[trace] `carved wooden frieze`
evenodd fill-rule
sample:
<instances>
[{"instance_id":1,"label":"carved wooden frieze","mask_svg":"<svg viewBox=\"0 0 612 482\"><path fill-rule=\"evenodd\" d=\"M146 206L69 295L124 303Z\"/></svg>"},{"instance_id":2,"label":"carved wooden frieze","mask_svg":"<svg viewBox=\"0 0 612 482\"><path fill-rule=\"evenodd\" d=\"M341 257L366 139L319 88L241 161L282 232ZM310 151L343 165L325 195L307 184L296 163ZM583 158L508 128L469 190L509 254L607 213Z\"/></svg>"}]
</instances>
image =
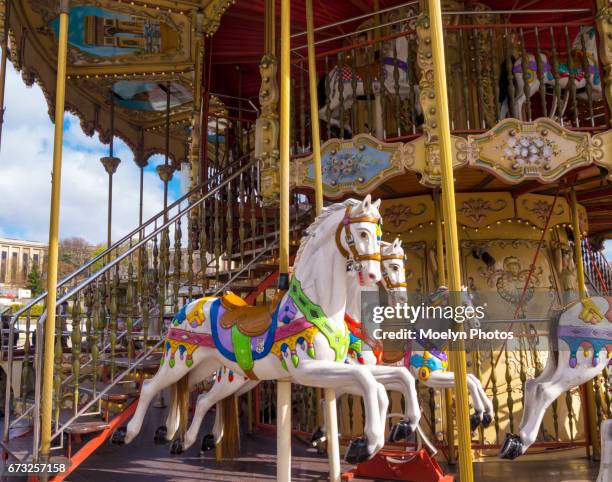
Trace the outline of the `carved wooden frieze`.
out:
<instances>
[{"instance_id":1,"label":"carved wooden frieze","mask_svg":"<svg viewBox=\"0 0 612 482\"><path fill-rule=\"evenodd\" d=\"M470 227L480 227L491 224L499 220L511 218L514 216L514 208L511 193L501 192L495 193L456 193L456 199L457 221L460 225L464 225Z\"/></svg>"},{"instance_id":2,"label":"carved wooden frieze","mask_svg":"<svg viewBox=\"0 0 612 482\"><path fill-rule=\"evenodd\" d=\"M429 222L434 219L434 204L431 195L422 195L407 198L383 200L381 206L380 211L384 221L384 231L394 233L400 233Z\"/></svg>"},{"instance_id":3,"label":"carved wooden frieze","mask_svg":"<svg viewBox=\"0 0 612 482\"><path fill-rule=\"evenodd\" d=\"M593 143L591 137L588 133L569 131L548 118L541 118L531 122L524 122L514 119L504 119L485 134L468 136L468 142L471 146L473 153L470 165L489 171L504 181L512 184L529 179L536 179L543 182L553 182L572 169L590 164L594 154L598 149Z\"/></svg>"}]
</instances>

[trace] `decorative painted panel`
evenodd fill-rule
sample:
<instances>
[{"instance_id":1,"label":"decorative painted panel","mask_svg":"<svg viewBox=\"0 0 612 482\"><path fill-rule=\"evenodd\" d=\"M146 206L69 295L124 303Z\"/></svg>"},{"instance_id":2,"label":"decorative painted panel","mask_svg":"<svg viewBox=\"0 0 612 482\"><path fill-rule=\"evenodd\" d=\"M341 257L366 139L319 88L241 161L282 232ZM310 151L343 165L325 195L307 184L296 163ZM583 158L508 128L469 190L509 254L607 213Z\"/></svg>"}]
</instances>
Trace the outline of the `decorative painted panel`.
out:
<instances>
[{"instance_id":1,"label":"decorative painted panel","mask_svg":"<svg viewBox=\"0 0 612 482\"><path fill-rule=\"evenodd\" d=\"M462 272L466 278L465 282L474 294L476 304L487 304L487 318L492 319L512 319L519 301L523 297L521 308L519 314L538 318L547 316L552 308L559 308L552 262L549 256L548 243L544 242L534 268L530 276L530 267L534 257L534 253L538 246L538 240L516 239L510 240L493 239L494 240L465 241L461 242ZM487 265L484 261L472 255L474 247L486 251L494 260L493 264ZM527 289L522 293L527 282Z\"/></svg>"},{"instance_id":2,"label":"decorative painted panel","mask_svg":"<svg viewBox=\"0 0 612 482\"><path fill-rule=\"evenodd\" d=\"M593 145L591 136L587 133L569 131L548 118L541 118L531 122L522 122L515 119L504 119L485 134L468 136L468 142L471 146L470 165L487 170L507 182L514 183L529 179L535 179L545 182L551 182L559 178L568 171L577 167L591 164L593 154L596 149Z\"/></svg>"},{"instance_id":3,"label":"decorative painted panel","mask_svg":"<svg viewBox=\"0 0 612 482\"><path fill-rule=\"evenodd\" d=\"M388 200L383 200L380 209L384 222L384 230L389 232L396 233L404 232L419 225L432 221L434 218L434 204L431 195L423 195L414 197Z\"/></svg>"},{"instance_id":4,"label":"decorative painted panel","mask_svg":"<svg viewBox=\"0 0 612 482\"><path fill-rule=\"evenodd\" d=\"M391 143L384 143L367 134L360 134L349 140L332 139L324 143L321 149L321 157L324 194L331 198L336 198L348 193L366 194L392 176L403 173L405 169L412 169L416 162L419 149L413 144ZM294 161L294 182L299 186L314 186L314 167L311 155Z\"/></svg>"}]
</instances>

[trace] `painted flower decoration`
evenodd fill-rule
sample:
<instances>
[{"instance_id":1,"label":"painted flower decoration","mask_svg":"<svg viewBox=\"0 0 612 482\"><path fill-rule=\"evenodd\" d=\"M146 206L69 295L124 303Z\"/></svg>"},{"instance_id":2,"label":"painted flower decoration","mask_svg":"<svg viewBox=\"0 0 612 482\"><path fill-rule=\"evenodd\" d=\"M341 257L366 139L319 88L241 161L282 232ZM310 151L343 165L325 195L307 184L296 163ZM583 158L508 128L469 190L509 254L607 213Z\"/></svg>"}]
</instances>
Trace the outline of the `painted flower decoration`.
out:
<instances>
[{"instance_id":1,"label":"painted flower decoration","mask_svg":"<svg viewBox=\"0 0 612 482\"><path fill-rule=\"evenodd\" d=\"M519 170L529 168L537 168L541 167L545 170L551 169L552 157L558 153L558 149L555 142L540 136L523 136L511 132L503 147L503 158L512 162L512 169Z\"/></svg>"}]
</instances>

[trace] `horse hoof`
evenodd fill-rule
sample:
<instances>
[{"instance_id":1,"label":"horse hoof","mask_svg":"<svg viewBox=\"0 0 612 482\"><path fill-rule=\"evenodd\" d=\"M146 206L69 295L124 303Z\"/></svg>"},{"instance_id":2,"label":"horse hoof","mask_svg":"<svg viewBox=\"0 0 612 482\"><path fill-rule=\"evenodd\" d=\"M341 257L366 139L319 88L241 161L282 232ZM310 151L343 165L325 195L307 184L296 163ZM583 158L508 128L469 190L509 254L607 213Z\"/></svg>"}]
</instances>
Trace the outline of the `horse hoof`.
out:
<instances>
[{"instance_id":1,"label":"horse hoof","mask_svg":"<svg viewBox=\"0 0 612 482\"><path fill-rule=\"evenodd\" d=\"M483 420L482 421L481 415L475 413L470 416L470 425L471 431L472 431L476 430Z\"/></svg>"},{"instance_id":2,"label":"horse hoof","mask_svg":"<svg viewBox=\"0 0 612 482\"><path fill-rule=\"evenodd\" d=\"M309 443L312 447L316 447L320 442L322 442L325 435L319 426L312 434Z\"/></svg>"},{"instance_id":3,"label":"horse hoof","mask_svg":"<svg viewBox=\"0 0 612 482\"><path fill-rule=\"evenodd\" d=\"M350 464L357 464L364 461L369 459L371 455L368 451L368 442L366 437L351 440L345 455L345 461Z\"/></svg>"},{"instance_id":4,"label":"horse hoof","mask_svg":"<svg viewBox=\"0 0 612 482\"><path fill-rule=\"evenodd\" d=\"M119 427L113 434L111 438L111 443L115 445L121 446L125 444L125 440L127 432L126 428L124 427Z\"/></svg>"},{"instance_id":5,"label":"horse hoof","mask_svg":"<svg viewBox=\"0 0 612 482\"><path fill-rule=\"evenodd\" d=\"M207 452L215 449L215 443L214 436L211 434L207 434L202 438L201 452Z\"/></svg>"},{"instance_id":6,"label":"horse hoof","mask_svg":"<svg viewBox=\"0 0 612 482\"><path fill-rule=\"evenodd\" d=\"M157 444L165 444L167 441L166 437L167 435L167 430L166 426L159 426L156 430L154 436L154 443Z\"/></svg>"},{"instance_id":7,"label":"horse hoof","mask_svg":"<svg viewBox=\"0 0 612 482\"><path fill-rule=\"evenodd\" d=\"M411 430L410 423L406 420L401 420L400 422L394 425L391 429L389 436L389 442L398 442L404 440L408 440L408 439L412 433L412 428Z\"/></svg>"},{"instance_id":8,"label":"horse hoof","mask_svg":"<svg viewBox=\"0 0 612 482\"><path fill-rule=\"evenodd\" d=\"M522 454L523 450L523 444L521 440L519 435L511 434L507 434L503 444L500 451L500 458L512 460L516 458Z\"/></svg>"},{"instance_id":9,"label":"horse hoof","mask_svg":"<svg viewBox=\"0 0 612 482\"><path fill-rule=\"evenodd\" d=\"M183 445L181 441L182 440L176 439L172 442L171 446L170 451L171 454L176 455L181 454L183 451Z\"/></svg>"},{"instance_id":10,"label":"horse hoof","mask_svg":"<svg viewBox=\"0 0 612 482\"><path fill-rule=\"evenodd\" d=\"M482 426L486 428L487 427L489 427L492 422L493 419L491 415L487 413L484 413L483 415L482 422Z\"/></svg>"}]
</instances>

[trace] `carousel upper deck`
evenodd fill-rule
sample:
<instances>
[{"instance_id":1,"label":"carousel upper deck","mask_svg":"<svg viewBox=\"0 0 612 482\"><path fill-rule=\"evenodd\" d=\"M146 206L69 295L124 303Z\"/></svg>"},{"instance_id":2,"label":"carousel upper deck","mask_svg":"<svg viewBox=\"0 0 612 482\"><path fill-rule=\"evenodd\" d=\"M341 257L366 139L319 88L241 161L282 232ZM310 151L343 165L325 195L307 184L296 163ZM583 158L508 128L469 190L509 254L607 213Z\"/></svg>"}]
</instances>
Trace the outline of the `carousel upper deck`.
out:
<instances>
[{"instance_id":1,"label":"carousel upper deck","mask_svg":"<svg viewBox=\"0 0 612 482\"><path fill-rule=\"evenodd\" d=\"M0 0L0 31L4 54L28 84L41 86L52 117L58 104L79 118L83 131L109 144L109 155L100 159L110 180L120 165L111 141L119 137L133 150L135 163L143 170L153 155L162 154L165 162L156 169L165 185L179 172L189 178L189 192L117 240L108 249L58 282L55 346L51 355L40 344L47 314L38 315L47 293L8 317L2 328L2 364L5 387L3 446L11 460L39 460L41 438L42 366L53 364L51 454L70 457L74 471L133 413L141 384L157 368L166 325L189 299L231 290L254 304L268 301L278 278L279 240L279 8L275 0L104 0L72 2ZM473 293L498 303L497 323L522 322L530 334L521 349L469 353L468 370L480 379L495 408L495 423L472 434L472 448L484 458L501 445L506 431L516 431L524 401L523 382L541 372L545 362L546 325L551 313L577 296L579 266L583 266L589 293L609 296L612 270L600 251L612 232L612 76L612 6L603 0L442 1L444 46L462 281ZM447 279L439 255L442 250L440 113L436 103L432 34L426 2L387 0L314 1L314 42L307 41L305 3L291 0L290 113L290 255L295 254L301 235L313 217L315 173L311 119L320 119L320 159L325 202L372 194L383 199L384 239L402 238L406 254L408 290L423 296ZM596 439L579 389L563 394L547 413L534 453L584 448L597 452ZM442 460L455 460L454 404L440 390L421 387L420 394L427 432L441 450ZM275 385L265 381L249 396L244 418L250 429L276 424ZM316 428L317 398L314 390L298 390L295 396L294 427L303 434ZM360 435L364 412L356 396L341 399L341 434ZM610 387L607 372L593 383L591 415L600 421L610 416ZM63 77L57 69L61 11L67 14L67 60ZM314 48L316 79L309 78L308 47ZM480 479L506 476L488 466ZM405 400L393 396L390 411L399 412ZM546 294L547 304L537 303L538 294ZM234 476L217 474L221 481Z\"/></svg>"}]
</instances>

